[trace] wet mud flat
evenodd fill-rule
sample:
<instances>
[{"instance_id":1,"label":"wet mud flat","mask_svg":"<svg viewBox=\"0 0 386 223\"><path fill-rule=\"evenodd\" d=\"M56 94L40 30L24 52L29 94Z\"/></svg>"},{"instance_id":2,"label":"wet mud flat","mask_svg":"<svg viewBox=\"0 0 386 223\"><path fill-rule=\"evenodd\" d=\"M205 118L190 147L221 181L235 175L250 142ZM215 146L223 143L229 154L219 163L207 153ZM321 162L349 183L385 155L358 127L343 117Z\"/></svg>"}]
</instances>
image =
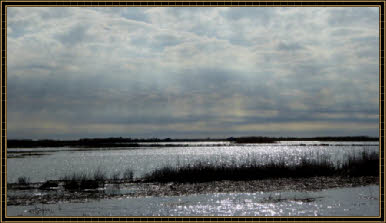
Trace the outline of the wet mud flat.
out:
<instances>
[{"instance_id":1,"label":"wet mud flat","mask_svg":"<svg viewBox=\"0 0 386 223\"><path fill-rule=\"evenodd\" d=\"M352 187L372 185L379 185L379 178L374 176L356 177L340 177L321 177L299 178L284 178L244 181L227 181L229 180L198 183L145 183L140 181L132 182L106 182L103 187L94 189L78 190L67 190L62 186L63 182L57 181L57 186L43 189L39 189L43 183L33 183L26 185L15 184L7 184L7 206L18 206L40 204L70 203L81 203L96 200L110 198L149 197L182 196L198 194L217 193L249 193L279 191L314 191L326 189L345 187ZM313 201L303 201L307 203Z\"/></svg>"}]
</instances>

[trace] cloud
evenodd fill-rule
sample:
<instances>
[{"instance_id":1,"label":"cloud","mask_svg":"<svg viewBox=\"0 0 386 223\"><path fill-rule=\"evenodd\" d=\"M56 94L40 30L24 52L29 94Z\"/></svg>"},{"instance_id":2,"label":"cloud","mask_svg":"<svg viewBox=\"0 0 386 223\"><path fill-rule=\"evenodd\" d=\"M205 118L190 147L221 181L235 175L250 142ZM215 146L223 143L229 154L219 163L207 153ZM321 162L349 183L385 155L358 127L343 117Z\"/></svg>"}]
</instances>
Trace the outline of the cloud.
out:
<instances>
[{"instance_id":1,"label":"cloud","mask_svg":"<svg viewBox=\"0 0 386 223\"><path fill-rule=\"evenodd\" d=\"M65 30L63 33L59 34L58 34L56 38L64 45L68 47L75 46L79 43L81 43L85 40L90 38L91 37L87 35L87 26L83 25L78 25L74 27L73 28L72 26L70 30Z\"/></svg>"},{"instance_id":2,"label":"cloud","mask_svg":"<svg viewBox=\"0 0 386 223\"><path fill-rule=\"evenodd\" d=\"M302 46L297 43L290 43L280 42L278 45L278 50L289 51L294 51L302 49Z\"/></svg>"},{"instance_id":3,"label":"cloud","mask_svg":"<svg viewBox=\"0 0 386 223\"><path fill-rule=\"evenodd\" d=\"M316 135L343 135L347 134L378 135L378 78L379 72L378 57L379 37L378 10L374 8L268 8L264 7L232 8L169 8L165 7L143 8L32 8L12 7L8 9L7 96L8 137L71 138L100 136L175 137L201 137L241 135L309 136Z\"/></svg>"}]
</instances>

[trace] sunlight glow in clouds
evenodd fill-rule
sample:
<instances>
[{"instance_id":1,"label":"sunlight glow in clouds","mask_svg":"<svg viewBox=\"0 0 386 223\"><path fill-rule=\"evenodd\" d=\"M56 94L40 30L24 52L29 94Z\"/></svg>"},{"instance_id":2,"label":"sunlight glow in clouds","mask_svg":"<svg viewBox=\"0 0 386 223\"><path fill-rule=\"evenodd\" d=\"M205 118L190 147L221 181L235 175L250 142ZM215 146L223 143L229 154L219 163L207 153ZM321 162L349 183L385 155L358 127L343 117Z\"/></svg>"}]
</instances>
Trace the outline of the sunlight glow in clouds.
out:
<instances>
[{"instance_id":1,"label":"sunlight glow in clouds","mask_svg":"<svg viewBox=\"0 0 386 223\"><path fill-rule=\"evenodd\" d=\"M379 90L379 39L378 8L287 7L207 8L115 8L65 8L57 7L35 8L9 7L7 14L7 44L8 48L7 95L8 138L67 138L120 136L125 137L223 137L247 135L286 136L361 135L378 136Z\"/></svg>"}]
</instances>

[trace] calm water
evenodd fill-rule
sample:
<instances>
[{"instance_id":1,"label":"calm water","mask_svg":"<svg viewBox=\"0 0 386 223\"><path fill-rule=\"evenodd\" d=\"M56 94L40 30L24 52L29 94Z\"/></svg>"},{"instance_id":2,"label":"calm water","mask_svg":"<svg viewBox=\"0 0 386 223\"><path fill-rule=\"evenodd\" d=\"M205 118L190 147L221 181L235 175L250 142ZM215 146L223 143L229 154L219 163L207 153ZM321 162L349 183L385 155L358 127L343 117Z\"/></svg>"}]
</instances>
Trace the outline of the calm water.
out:
<instances>
[{"instance_id":1,"label":"calm water","mask_svg":"<svg viewBox=\"0 0 386 223\"><path fill-rule=\"evenodd\" d=\"M42 204L31 206L7 206L7 214L10 216L122 216L379 216L379 186L366 186L365 187L341 188L310 192L290 191L280 191L265 193L229 193L231 194L215 193L174 197L153 197L106 199L81 203L72 203Z\"/></svg>"},{"instance_id":2,"label":"calm water","mask_svg":"<svg viewBox=\"0 0 386 223\"><path fill-rule=\"evenodd\" d=\"M378 142L293 142L295 141L287 142L282 141L274 144L257 144L233 145L228 142L179 142L174 144L189 144L195 147L180 146L182 147L162 147L158 148L152 147L102 149L98 148L79 151L73 151L75 148L58 148L8 149L7 170L7 182L16 182L18 177L23 176L30 177L31 182L39 182L51 179L58 179L63 176L75 172L80 172L93 173L97 168L101 168L109 175L115 172L123 172L127 167L134 171L135 177L139 177L157 168L167 165L182 165L199 161L211 163L241 164L252 159L256 159L263 163L272 160L278 160L283 159L287 163L299 162L301 157L306 156L310 159L314 159L317 157L329 156L335 162L344 161L348 154L359 153L364 150L373 151L379 151ZM41 154L33 156L24 156L17 158L10 158L18 151L26 151ZM320 144L330 144L328 146Z\"/></svg>"}]
</instances>

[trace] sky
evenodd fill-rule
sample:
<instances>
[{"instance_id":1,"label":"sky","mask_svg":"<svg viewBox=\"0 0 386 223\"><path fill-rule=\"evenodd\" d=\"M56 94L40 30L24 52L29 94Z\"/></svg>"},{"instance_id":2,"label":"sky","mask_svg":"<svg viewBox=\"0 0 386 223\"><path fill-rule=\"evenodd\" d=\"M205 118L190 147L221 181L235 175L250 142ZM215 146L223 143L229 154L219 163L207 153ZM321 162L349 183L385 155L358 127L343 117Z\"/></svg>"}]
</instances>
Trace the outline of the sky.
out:
<instances>
[{"instance_id":1,"label":"sky","mask_svg":"<svg viewBox=\"0 0 386 223\"><path fill-rule=\"evenodd\" d=\"M7 7L7 138L12 139L20 138L37 139L75 139L88 137L181 138L194 138L244 136L276 136L291 137L379 135L379 13L377 7L210 7L203 8L135 7Z\"/></svg>"}]
</instances>

